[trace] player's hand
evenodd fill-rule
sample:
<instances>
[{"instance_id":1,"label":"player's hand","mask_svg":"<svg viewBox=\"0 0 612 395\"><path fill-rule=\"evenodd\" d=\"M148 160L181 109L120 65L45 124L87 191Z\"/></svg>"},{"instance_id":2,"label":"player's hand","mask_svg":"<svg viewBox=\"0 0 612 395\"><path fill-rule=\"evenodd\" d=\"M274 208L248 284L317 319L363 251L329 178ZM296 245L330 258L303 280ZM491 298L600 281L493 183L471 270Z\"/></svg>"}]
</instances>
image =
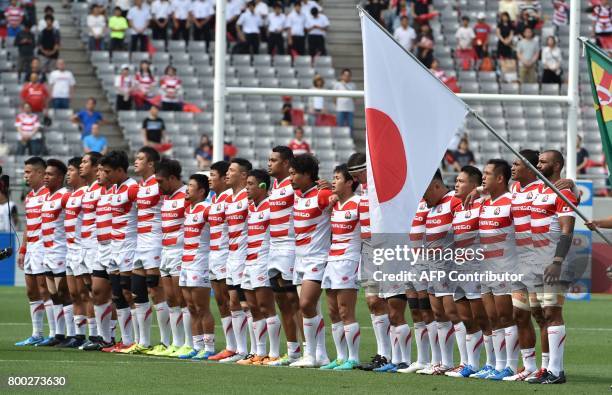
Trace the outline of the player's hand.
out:
<instances>
[{"instance_id":1,"label":"player's hand","mask_svg":"<svg viewBox=\"0 0 612 395\"><path fill-rule=\"evenodd\" d=\"M331 206L333 206L339 201L339 197L335 194L332 194L329 198L329 202Z\"/></svg>"},{"instance_id":2,"label":"player's hand","mask_svg":"<svg viewBox=\"0 0 612 395\"><path fill-rule=\"evenodd\" d=\"M331 183L327 180L323 179L319 179L317 182L317 187L319 190L323 190L327 189L331 191L332 187Z\"/></svg>"},{"instance_id":3,"label":"player's hand","mask_svg":"<svg viewBox=\"0 0 612 395\"><path fill-rule=\"evenodd\" d=\"M20 270L24 270L24 266L25 254L19 253L17 261L18 267Z\"/></svg>"},{"instance_id":4,"label":"player's hand","mask_svg":"<svg viewBox=\"0 0 612 395\"><path fill-rule=\"evenodd\" d=\"M559 264L550 264L545 268L544 273L544 279L545 283L550 285L554 284L559 281L561 270L561 265Z\"/></svg>"},{"instance_id":5,"label":"player's hand","mask_svg":"<svg viewBox=\"0 0 612 395\"><path fill-rule=\"evenodd\" d=\"M464 199L463 203L464 207L468 207L472 205L472 203L476 200L481 196L479 192L475 189L467 195Z\"/></svg>"},{"instance_id":6,"label":"player's hand","mask_svg":"<svg viewBox=\"0 0 612 395\"><path fill-rule=\"evenodd\" d=\"M585 226L592 231L595 231L597 227L597 226L594 221L588 221L590 222L585 222Z\"/></svg>"}]
</instances>

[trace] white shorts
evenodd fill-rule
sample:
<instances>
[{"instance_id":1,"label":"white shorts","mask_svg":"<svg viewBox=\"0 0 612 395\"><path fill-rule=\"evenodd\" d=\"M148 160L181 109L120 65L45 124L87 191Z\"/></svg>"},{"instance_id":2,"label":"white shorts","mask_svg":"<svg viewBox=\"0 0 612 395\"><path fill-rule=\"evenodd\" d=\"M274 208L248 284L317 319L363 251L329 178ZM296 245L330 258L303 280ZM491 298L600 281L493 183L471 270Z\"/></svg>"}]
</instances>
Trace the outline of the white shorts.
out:
<instances>
[{"instance_id":1,"label":"white shorts","mask_svg":"<svg viewBox=\"0 0 612 395\"><path fill-rule=\"evenodd\" d=\"M179 276L181 271L182 257L182 249L178 248L172 249L163 249L161 255L160 273L162 277L166 277L171 276L175 277Z\"/></svg>"},{"instance_id":2,"label":"white shorts","mask_svg":"<svg viewBox=\"0 0 612 395\"><path fill-rule=\"evenodd\" d=\"M482 284L478 281L463 281L457 283L454 288L454 300L456 301L461 299L465 297L470 300L480 299L482 294ZM461 273L467 273L472 274L478 272L475 270L467 270Z\"/></svg>"},{"instance_id":3,"label":"white shorts","mask_svg":"<svg viewBox=\"0 0 612 395\"><path fill-rule=\"evenodd\" d=\"M85 263L84 259L85 251L80 248L76 249L72 249L68 248L66 257L67 267L67 272L69 275L78 276L84 275L89 273L89 270Z\"/></svg>"},{"instance_id":4,"label":"white shorts","mask_svg":"<svg viewBox=\"0 0 612 395\"><path fill-rule=\"evenodd\" d=\"M117 270L120 272L131 272L133 268L134 259L135 251L130 248L118 251L112 251L112 255L111 264L115 272Z\"/></svg>"},{"instance_id":5,"label":"white shorts","mask_svg":"<svg viewBox=\"0 0 612 395\"><path fill-rule=\"evenodd\" d=\"M245 266L246 254L240 254L230 257L228 255L227 264L227 274L226 281L227 285L240 286L243 278Z\"/></svg>"},{"instance_id":6,"label":"white shorts","mask_svg":"<svg viewBox=\"0 0 612 395\"><path fill-rule=\"evenodd\" d=\"M269 253L268 272L269 277L272 278L280 274L283 279L287 281L292 281L293 277L294 268L295 260L295 250L270 249Z\"/></svg>"},{"instance_id":7,"label":"white shorts","mask_svg":"<svg viewBox=\"0 0 612 395\"><path fill-rule=\"evenodd\" d=\"M406 283L394 282L390 284L381 285L380 292L378 296L381 298L386 299L399 295L405 295L406 291L408 287Z\"/></svg>"},{"instance_id":8,"label":"white shorts","mask_svg":"<svg viewBox=\"0 0 612 395\"><path fill-rule=\"evenodd\" d=\"M45 272L52 272L53 274L57 274L66 273L67 269L66 260L66 255L61 253L53 252L45 253L43 260L44 264Z\"/></svg>"},{"instance_id":9,"label":"white shorts","mask_svg":"<svg viewBox=\"0 0 612 395\"><path fill-rule=\"evenodd\" d=\"M84 248L83 249L83 258L84 264L87 268L88 269L88 273L92 273L96 265L96 261L98 257L97 254L97 245L96 247Z\"/></svg>"},{"instance_id":10,"label":"white shorts","mask_svg":"<svg viewBox=\"0 0 612 395\"><path fill-rule=\"evenodd\" d=\"M146 270L159 268L161 263L161 257L162 253L161 248L156 249L144 250L137 250L135 254L134 261L134 269L142 269Z\"/></svg>"},{"instance_id":11,"label":"white shorts","mask_svg":"<svg viewBox=\"0 0 612 395\"><path fill-rule=\"evenodd\" d=\"M179 280L179 287L192 287L211 288L210 275L208 268L203 269L201 268L188 268L182 267L180 271Z\"/></svg>"},{"instance_id":12,"label":"white shorts","mask_svg":"<svg viewBox=\"0 0 612 395\"><path fill-rule=\"evenodd\" d=\"M324 271L321 287L324 289L359 289L358 280L359 261L353 260L335 260L333 261L328 261Z\"/></svg>"},{"instance_id":13,"label":"white shorts","mask_svg":"<svg viewBox=\"0 0 612 395\"><path fill-rule=\"evenodd\" d=\"M255 263L256 264L245 265L243 278L242 279L241 288L248 290L253 290L257 288L266 287L271 287L268 272L268 265Z\"/></svg>"},{"instance_id":14,"label":"white shorts","mask_svg":"<svg viewBox=\"0 0 612 395\"><path fill-rule=\"evenodd\" d=\"M228 250L226 249L224 250L211 250L209 254L210 276L210 280L223 280L227 278L227 264Z\"/></svg>"},{"instance_id":15,"label":"white shorts","mask_svg":"<svg viewBox=\"0 0 612 395\"><path fill-rule=\"evenodd\" d=\"M44 259L44 249L42 247L35 249L28 249L25 254L24 259L24 273L30 275L36 275L43 274L46 270L43 263Z\"/></svg>"},{"instance_id":16,"label":"white shorts","mask_svg":"<svg viewBox=\"0 0 612 395\"><path fill-rule=\"evenodd\" d=\"M301 285L304 280L317 281L321 282L323 278L324 273L327 260L327 257L296 257L294 271L292 280L294 285Z\"/></svg>"},{"instance_id":17,"label":"white shorts","mask_svg":"<svg viewBox=\"0 0 612 395\"><path fill-rule=\"evenodd\" d=\"M483 281L481 284L481 294L491 293L496 296L507 295L512 295L512 286L511 282L505 281Z\"/></svg>"},{"instance_id":18,"label":"white shorts","mask_svg":"<svg viewBox=\"0 0 612 395\"><path fill-rule=\"evenodd\" d=\"M422 277L423 272L427 272L428 268L427 266L421 263L417 264L411 266L410 272L414 274L415 278L415 281L410 281L406 283L406 289L411 291L418 292L427 291L429 287L429 284L425 277Z\"/></svg>"},{"instance_id":19,"label":"white shorts","mask_svg":"<svg viewBox=\"0 0 612 395\"><path fill-rule=\"evenodd\" d=\"M100 271L106 271L109 273L116 270L113 263L112 259L111 254L112 249L110 243L105 244L99 244L97 250L96 259L93 266L93 270Z\"/></svg>"}]
</instances>

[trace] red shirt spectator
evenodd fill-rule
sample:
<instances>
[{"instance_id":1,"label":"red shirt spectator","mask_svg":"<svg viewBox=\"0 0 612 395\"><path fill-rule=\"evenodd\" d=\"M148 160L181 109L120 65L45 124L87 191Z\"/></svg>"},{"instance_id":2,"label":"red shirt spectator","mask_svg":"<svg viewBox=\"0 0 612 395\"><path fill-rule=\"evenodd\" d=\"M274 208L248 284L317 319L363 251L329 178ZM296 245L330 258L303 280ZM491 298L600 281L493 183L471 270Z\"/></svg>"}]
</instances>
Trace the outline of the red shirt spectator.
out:
<instances>
[{"instance_id":1,"label":"red shirt spectator","mask_svg":"<svg viewBox=\"0 0 612 395\"><path fill-rule=\"evenodd\" d=\"M38 76L34 73L31 77L31 81L23 85L20 96L23 102L31 105L32 112L36 113L43 112L47 106L49 94L44 84L38 82Z\"/></svg>"},{"instance_id":2,"label":"red shirt spectator","mask_svg":"<svg viewBox=\"0 0 612 395\"><path fill-rule=\"evenodd\" d=\"M294 155L298 155L308 153L310 153L310 147L308 143L303 139L304 135L304 132L302 127L299 126L295 128L294 134L294 138L289 142L288 147L292 150Z\"/></svg>"},{"instance_id":3,"label":"red shirt spectator","mask_svg":"<svg viewBox=\"0 0 612 395\"><path fill-rule=\"evenodd\" d=\"M473 28L476 36L475 41L476 45L482 45L488 43L489 39L489 34L490 36L492 29L483 19L479 19Z\"/></svg>"}]
</instances>

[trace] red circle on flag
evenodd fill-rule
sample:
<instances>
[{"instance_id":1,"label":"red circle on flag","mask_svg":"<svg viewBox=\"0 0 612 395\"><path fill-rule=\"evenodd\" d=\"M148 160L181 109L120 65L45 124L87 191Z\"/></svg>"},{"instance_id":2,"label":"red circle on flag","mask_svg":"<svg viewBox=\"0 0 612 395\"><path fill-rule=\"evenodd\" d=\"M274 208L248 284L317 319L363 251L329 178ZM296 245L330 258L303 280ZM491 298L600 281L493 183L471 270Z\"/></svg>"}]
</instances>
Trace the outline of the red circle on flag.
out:
<instances>
[{"instance_id":1,"label":"red circle on flag","mask_svg":"<svg viewBox=\"0 0 612 395\"><path fill-rule=\"evenodd\" d=\"M372 108L366 108L366 120L367 136L370 159L377 196L379 203L383 203L392 199L401 191L405 184L407 175L407 168L406 155L403 140L400 132L397 126L391 118L385 113L379 110Z\"/></svg>"}]
</instances>

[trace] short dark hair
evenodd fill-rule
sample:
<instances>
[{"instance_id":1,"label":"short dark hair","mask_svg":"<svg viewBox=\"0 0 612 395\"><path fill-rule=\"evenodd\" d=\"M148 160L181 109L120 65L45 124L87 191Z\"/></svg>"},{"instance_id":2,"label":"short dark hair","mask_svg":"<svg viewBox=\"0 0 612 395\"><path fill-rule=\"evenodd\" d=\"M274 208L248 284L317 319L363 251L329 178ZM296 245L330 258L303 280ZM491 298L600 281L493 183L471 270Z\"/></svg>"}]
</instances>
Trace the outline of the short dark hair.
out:
<instances>
[{"instance_id":1,"label":"short dark hair","mask_svg":"<svg viewBox=\"0 0 612 395\"><path fill-rule=\"evenodd\" d=\"M47 23L49 21L54 22L54 17L51 15L47 14L44 18L44 19Z\"/></svg>"},{"instance_id":2,"label":"short dark hair","mask_svg":"<svg viewBox=\"0 0 612 395\"><path fill-rule=\"evenodd\" d=\"M168 177L173 176L180 180L181 178L182 168L180 164L177 160L170 159L164 157L158 162L156 162L155 169L155 173L160 175L164 177Z\"/></svg>"},{"instance_id":3,"label":"short dark hair","mask_svg":"<svg viewBox=\"0 0 612 395\"><path fill-rule=\"evenodd\" d=\"M511 177L511 167L507 161L503 159L490 159L487 163L487 165L493 165L494 167L494 171L496 175L500 175L500 174L504 177L506 184L508 183Z\"/></svg>"},{"instance_id":4,"label":"short dark hair","mask_svg":"<svg viewBox=\"0 0 612 395\"><path fill-rule=\"evenodd\" d=\"M282 161L283 160L291 160L294 156L293 152L290 148L286 146L278 145L279 146L275 146L272 150L272 152L278 153Z\"/></svg>"},{"instance_id":5,"label":"short dark hair","mask_svg":"<svg viewBox=\"0 0 612 395\"><path fill-rule=\"evenodd\" d=\"M249 176L251 176L255 177L259 186L261 183L265 184L265 190L269 190L271 182L270 176L269 176L268 172L262 169L251 169L253 170L249 171Z\"/></svg>"},{"instance_id":6,"label":"short dark hair","mask_svg":"<svg viewBox=\"0 0 612 395\"><path fill-rule=\"evenodd\" d=\"M366 153L357 152L352 154L349 158L347 162L347 167L352 168L350 167L360 166L364 165L366 162Z\"/></svg>"},{"instance_id":7,"label":"short dark hair","mask_svg":"<svg viewBox=\"0 0 612 395\"><path fill-rule=\"evenodd\" d=\"M189 179L195 181L200 189L204 189L205 193L205 196L208 196L209 192L209 180L207 176L203 174L199 173L196 173L191 175Z\"/></svg>"},{"instance_id":8,"label":"short dark hair","mask_svg":"<svg viewBox=\"0 0 612 395\"><path fill-rule=\"evenodd\" d=\"M313 7L310 12L313 17L317 17L318 13L319 15L319 10L315 7Z\"/></svg>"},{"instance_id":9,"label":"short dark hair","mask_svg":"<svg viewBox=\"0 0 612 395\"><path fill-rule=\"evenodd\" d=\"M519 152L529 163L535 167L537 166L539 159L539 152L535 150L527 149L519 151Z\"/></svg>"},{"instance_id":10,"label":"short dark hair","mask_svg":"<svg viewBox=\"0 0 612 395\"><path fill-rule=\"evenodd\" d=\"M111 167L109 168L113 169L118 169L120 168L127 172L129 166L129 162L126 152L122 151L115 150L110 152L106 155L102 157L99 163L103 166Z\"/></svg>"},{"instance_id":11,"label":"short dark hair","mask_svg":"<svg viewBox=\"0 0 612 395\"><path fill-rule=\"evenodd\" d=\"M97 104L97 99L94 97L90 97L86 100L91 101L93 101L94 104Z\"/></svg>"},{"instance_id":12,"label":"short dark hair","mask_svg":"<svg viewBox=\"0 0 612 395\"><path fill-rule=\"evenodd\" d=\"M560 164L560 169L564 169L563 168L565 164L565 160L563 155L560 151L556 150L546 150L541 153L551 153L553 157L554 162Z\"/></svg>"},{"instance_id":13,"label":"short dark hair","mask_svg":"<svg viewBox=\"0 0 612 395\"><path fill-rule=\"evenodd\" d=\"M32 157L31 157L26 160L25 159L24 165L32 165L30 166L45 168L47 164L46 164L45 160L40 157L36 156Z\"/></svg>"},{"instance_id":14,"label":"short dark hair","mask_svg":"<svg viewBox=\"0 0 612 395\"><path fill-rule=\"evenodd\" d=\"M342 175L346 181L352 181L352 190L354 193L359 185L359 183L353 177L349 172L347 164L340 164L334 168L334 173L338 173L342 174Z\"/></svg>"},{"instance_id":15,"label":"short dark hair","mask_svg":"<svg viewBox=\"0 0 612 395\"><path fill-rule=\"evenodd\" d=\"M444 184L444 181L442 175L441 170L438 168L435 173L432 179L432 181L436 180Z\"/></svg>"},{"instance_id":16,"label":"short dark hair","mask_svg":"<svg viewBox=\"0 0 612 395\"><path fill-rule=\"evenodd\" d=\"M214 170L218 172L219 176L224 177L227 173L229 166L229 162L225 161L217 161L211 165L211 171Z\"/></svg>"},{"instance_id":17,"label":"short dark hair","mask_svg":"<svg viewBox=\"0 0 612 395\"><path fill-rule=\"evenodd\" d=\"M48 167L54 167L58 170L64 175L67 173L67 166L61 161L57 159L52 158L47 160L46 165Z\"/></svg>"},{"instance_id":18,"label":"short dark hair","mask_svg":"<svg viewBox=\"0 0 612 395\"><path fill-rule=\"evenodd\" d=\"M312 181L318 181L319 164L318 160L311 154L306 153L306 154L297 155L292 159L290 163L290 167L294 169L295 172L302 174L306 174L311 177Z\"/></svg>"},{"instance_id":19,"label":"short dark hair","mask_svg":"<svg viewBox=\"0 0 612 395\"><path fill-rule=\"evenodd\" d=\"M85 156L89 156L91 163L95 166L99 164L101 157L102 159L102 154L96 151L91 151L83 155Z\"/></svg>"},{"instance_id":20,"label":"short dark hair","mask_svg":"<svg viewBox=\"0 0 612 395\"><path fill-rule=\"evenodd\" d=\"M474 166L470 165L466 165L461 168L461 172L465 173L468 175L468 179L472 182L473 182L480 186L482 183L482 173L479 169Z\"/></svg>"},{"instance_id":21,"label":"short dark hair","mask_svg":"<svg viewBox=\"0 0 612 395\"><path fill-rule=\"evenodd\" d=\"M159 152L153 148L149 146L143 146L137 151L140 153L144 153L147 158L147 161L156 163L160 161L161 158Z\"/></svg>"},{"instance_id":22,"label":"short dark hair","mask_svg":"<svg viewBox=\"0 0 612 395\"><path fill-rule=\"evenodd\" d=\"M347 68L343 68L345 69L342 69L341 74L345 73L346 72L350 73L351 75L352 73L351 69Z\"/></svg>"},{"instance_id":23,"label":"short dark hair","mask_svg":"<svg viewBox=\"0 0 612 395\"><path fill-rule=\"evenodd\" d=\"M68 166L71 166L78 169L79 168L82 161L82 157L73 157L68 160Z\"/></svg>"},{"instance_id":24,"label":"short dark hair","mask_svg":"<svg viewBox=\"0 0 612 395\"><path fill-rule=\"evenodd\" d=\"M465 20L469 22L470 20L471 19L467 16L462 16L461 20L463 21Z\"/></svg>"},{"instance_id":25,"label":"short dark hair","mask_svg":"<svg viewBox=\"0 0 612 395\"><path fill-rule=\"evenodd\" d=\"M246 159L238 157L231 159L230 164L234 163L238 164L242 171L249 172L253 169L251 162Z\"/></svg>"}]
</instances>

